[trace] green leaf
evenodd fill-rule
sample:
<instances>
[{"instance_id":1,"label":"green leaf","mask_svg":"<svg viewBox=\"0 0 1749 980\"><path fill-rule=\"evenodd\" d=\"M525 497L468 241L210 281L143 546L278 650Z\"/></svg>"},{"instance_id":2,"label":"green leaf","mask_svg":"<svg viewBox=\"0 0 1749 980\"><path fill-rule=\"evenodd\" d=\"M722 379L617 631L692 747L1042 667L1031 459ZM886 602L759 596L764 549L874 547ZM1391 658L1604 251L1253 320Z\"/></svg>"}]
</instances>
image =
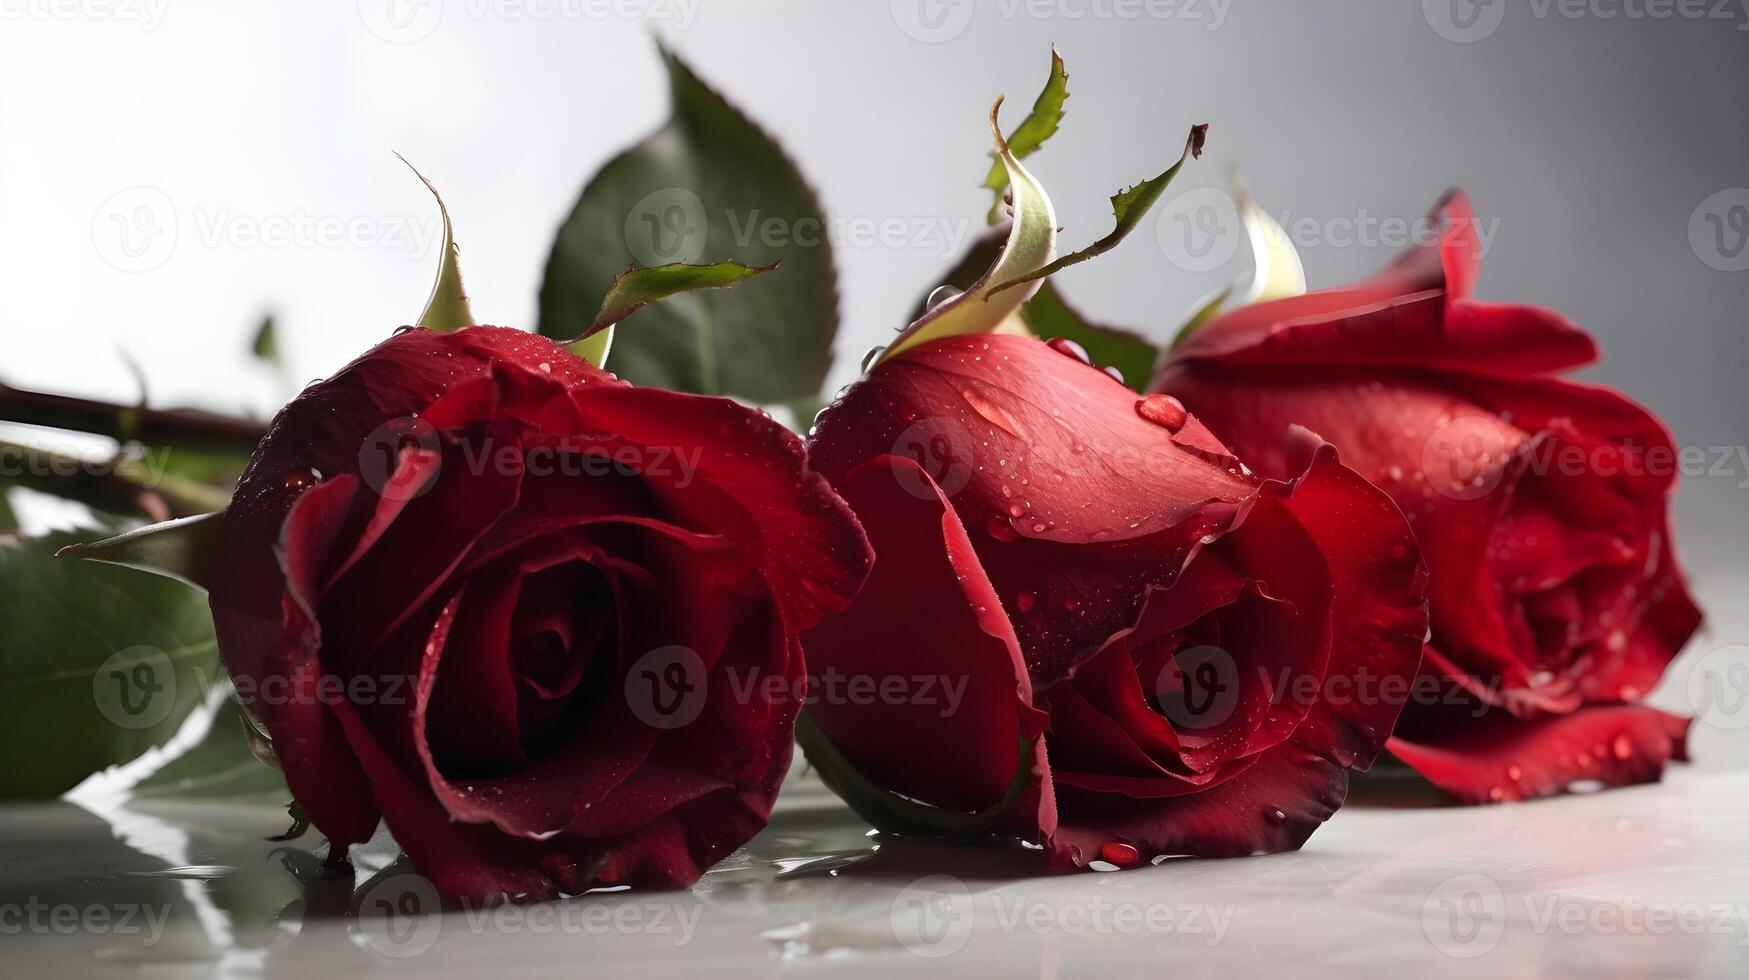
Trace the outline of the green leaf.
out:
<instances>
[{"instance_id":1,"label":"green leaf","mask_svg":"<svg viewBox=\"0 0 1749 980\"><path fill-rule=\"evenodd\" d=\"M202 590L208 589L213 579L222 513L209 513L136 528L103 540L70 544L56 551L56 557L78 559L153 573Z\"/></svg>"},{"instance_id":2,"label":"green leaf","mask_svg":"<svg viewBox=\"0 0 1749 980\"><path fill-rule=\"evenodd\" d=\"M648 304L677 294L708 288L726 288L746 279L774 270L778 263L756 268L733 262L723 262L709 265L693 265L678 263L648 268L632 267L615 279L593 323L583 335L568 345L570 351L600 367L604 365L612 344L614 326Z\"/></svg>"},{"instance_id":3,"label":"green leaf","mask_svg":"<svg viewBox=\"0 0 1749 980\"><path fill-rule=\"evenodd\" d=\"M133 798L188 798L285 801L291 798L280 771L259 760L250 750L244 735L242 710L232 694L220 699L205 737L182 754L168 762L135 785L131 791Z\"/></svg>"},{"instance_id":4,"label":"green leaf","mask_svg":"<svg viewBox=\"0 0 1749 980\"><path fill-rule=\"evenodd\" d=\"M278 345L274 318L270 315L265 317L257 330L251 346L252 353L259 360L276 364L281 362L281 352Z\"/></svg>"},{"instance_id":5,"label":"green leaf","mask_svg":"<svg viewBox=\"0 0 1749 980\"><path fill-rule=\"evenodd\" d=\"M1125 383L1138 390L1149 381L1159 353L1156 345L1139 333L1087 321L1064 297L1053 282L1047 280L1019 310L1019 320L1031 334L1041 339L1067 338L1081 344L1096 365L1116 367L1124 375ZM986 235L941 279L944 284L961 289L968 287L995 258L1001 243L1001 235ZM916 308L919 316L926 308L924 298L920 298Z\"/></svg>"},{"instance_id":6,"label":"green leaf","mask_svg":"<svg viewBox=\"0 0 1749 980\"><path fill-rule=\"evenodd\" d=\"M211 618L204 595L179 583L93 563L55 560L56 549L70 542L66 534L0 545L0 622L5 624L5 642L0 648L0 798L56 796L99 769L129 761L172 736L185 716L204 699L208 685L220 674Z\"/></svg>"},{"instance_id":7,"label":"green leaf","mask_svg":"<svg viewBox=\"0 0 1749 980\"><path fill-rule=\"evenodd\" d=\"M672 119L653 136L613 159L592 179L557 234L540 293L540 331L563 342L576 338L593 323L616 276L632 262L652 266L730 258L755 268L782 261L785 273L726 292L709 291L677 297L643 312L637 327L614 342L614 372L635 383L691 392L733 395L759 403L778 403L818 394L828 369L838 320L835 276L822 209L791 160L757 126L705 84L671 52L662 51L672 90Z\"/></svg>"},{"instance_id":8,"label":"green leaf","mask_svg":"<svg viewBox=\"0 0 1749 980\"><path fill-rule=\"evenodd\" d=\"M1050 71L1046 83L1028 115L1007 138L1010 149L1017 159L1022 159L1039 149L1059 128L1068 96L1066 68L1062 58L1052 49ZM988 215L988 224L995 225L1002 221L1004 206L1004 192L1009 185L1008 172L1003 160L999 157L993 160L983 186L993 191L995 198Z\"/></svg>"},{"instance_id":9,"label":"green leaf","mask_svg":"<svg viewBox=\"0 0 1749 980\"><path fill-rule=\"evenodd\" d=\"M1001 281L991 292L1000 292L1021 284L1043 278L1070 266L1089 260L1114 248L1138 225L1179 171L1187 159L1200 157L1206 138L1208 124L1192 126L1180 157L1173 165L1160 174L1119 192L1111 198L1115 221L1114 230L1088 247L1058 259L1048 265L1014 278Z\"/></svg>"},{"instance_id":10,"label":"green leaf","mask_svg":"<svg viewBox=\"0 0 1749 980\"><path fill-rule=\"evenodd\" d=\"M439 208L443 227L442 257L432 291L416 324L438 332L451 332L476 323L469 306L459 269L459 249L454 242L450 217L442 199L435 186L406 159L397 155L433 195Z\"/></svg>"},{"instance_id":11,"label":"green leaf","mask_svg":"<svg viewBox=\"0 0 1749 980\"><path fill-rule=\"evenodd\" d=\"M805 711L797 720L796 740L824 783L860 816L884 832L916 837L983 834L993 830L997 821L1022 793L1030 782L1032 763L1032 746L1022 742L1020 763L1002 798L983 810L973 813L953 811L927 805L896 794L867 779L842 754Z\"/></svg>"},{"instance_id":12,"label":"green leaf","mask_svg":"<svg viewBox=\"0 0 1749 980\"><path fill-rule=\"evenodd\" d=\"M1046 265L1056 255L1056 219L1050 199L1036 179L1021 166L1000 131L998 116L1002 101L999 97L990 112L989 119L998 154L1008 171L1012 191L1014 216L1004 245L985 275L956 297L938 303L914 321L878 358L883 361L915 346L945 337L993 332L1010 328L1011 318L1036 290L1036 286L1008 292L998 301L992 283L1017 280Z\"/></svg>"}]
</instances>

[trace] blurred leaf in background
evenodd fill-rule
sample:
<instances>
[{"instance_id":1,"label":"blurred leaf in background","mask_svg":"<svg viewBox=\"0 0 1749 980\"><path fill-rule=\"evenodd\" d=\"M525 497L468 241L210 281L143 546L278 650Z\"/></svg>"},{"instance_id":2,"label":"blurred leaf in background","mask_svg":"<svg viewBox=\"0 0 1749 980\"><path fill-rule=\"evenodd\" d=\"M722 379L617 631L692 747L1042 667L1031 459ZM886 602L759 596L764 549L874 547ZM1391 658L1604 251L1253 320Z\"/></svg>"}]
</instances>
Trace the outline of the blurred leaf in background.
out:
<instances>
[{"instance_id":1,"label":"blurred leaf in background","mask_svg":"<svg viewBox=\"0 0 1749 980\"><path fill-rule=\"evenodd\" d=\"M180 583L129 569L54 557L56 550L85 536L63 533L0 544L0 717L0 798L56 796L103 767L125 763L169 739L222 675L205 594Z\"/></svg>"},{"instance_id":2,"label":"blurred leaf in background","mask_svg":"<svg viewBox=\"0 0 1749 980\"><path fill-rule=\"evenodd\" d=\"M227 695L218 705L206 735L186 752L172 760L135 785L131 794L134 799L164 798L245 800L282 803L291 798L280 771L260 761L250 750L244 735L242 710L233 695Z\"/></svg>"},{"instance_id":3,"label":"blurred leaf in background","mask_svg":"<svg viewBox=\"0 0 1749 980\"><path fill-rule=\"evenodd\" d=\"M574 210L561 226L547 266L540 298L540 331L547 336L568 342L590 328L613 281L633 262L645 266L732 260L756 267L782 261L782 269L733 289L677 296L645 311L614 338L611 370L634 383L707 394L726 394L761 403L789 402L818 395L828 369L838 320L836 282L825 216L793 162L754 123L707 86L671 52L662 51L672 88L673 119L646 141L614 158L589 182Z\"/></svg>"}]
</instances>

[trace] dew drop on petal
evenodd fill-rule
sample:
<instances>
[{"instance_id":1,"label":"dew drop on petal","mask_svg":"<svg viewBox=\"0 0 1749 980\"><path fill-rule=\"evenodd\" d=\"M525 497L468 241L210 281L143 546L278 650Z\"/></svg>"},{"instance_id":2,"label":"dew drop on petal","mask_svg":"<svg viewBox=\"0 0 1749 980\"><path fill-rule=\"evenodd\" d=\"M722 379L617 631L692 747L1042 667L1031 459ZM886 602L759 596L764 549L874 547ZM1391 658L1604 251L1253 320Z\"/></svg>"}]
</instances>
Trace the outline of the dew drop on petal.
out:
<instances>
[{"instance_id":1,"label":"dew drop on petal","mask_svg":"<svg viewBox=\"0 0 1749 980\"><path fill-rule=\"evenodd\" d=\"M961 290L951 285L940 285L930 293L926 301L926 309L931 310L961 295Z\"/></svg>"},{"instance_id":2,"label":"dew drop on petal","mask_svg":"<svg viewBox=\"0 0 1749 980\"><path fill-rule=\"evenodd\" d=\"M1619 734L1612 742L1612 752L1617 759L1624 760L1631 758L1634 753L1634 745L1631 739L1625 734Z\"/></svg>"},{"instance_id":3,"label":"dew drop on petal","mask_svg":"<svg viewBox=\"0 0 1749 980\"><path fill-rule=\"evenodd\" d=\"M1077 342L1068 338L1058 337L1050 340L1046 343L1052 350L1079 361L1084 364L1091 364L1091 359L1085 348Z\"/></svg>"},{"instance_id":4,"label":"dew drop on petal","mask_svg":"<svg viewBox=\"0 0 1749 980\"><path fill-rule=\"evenodd\" d=\"M1019 535L1008 521L998 516L991 516L986 525L986 530L990 537L1003 542L1011 542L1017 540Z\"/></svg>"},{"instance_id":5,"label":"dew drop on petal","mask_svg":"<svg viewBox=\"0 0 1749 980\"><path fill-rule=\"evenodd\" d=\"M1100 855L1103 860L1121 868L1131 867L1140 862L1140 852L1130 844L1114 841L1103 843L1100 850Z\"/></svg>"},{"instance_id":6,"label":"dew drop on petal","mask_svg":"<svg viewBox=\"0 0 1749 980\"><path fill-rule=\"evenodd\" d=\"M294 495L299 495L319 484L323 478L321 472L313 467L298 467L289 470L282 474L279 483L281 490Z\"/></svg>"},{"instance_id":7,"label":"dew drop on petal","mask_svg":"<svg viewBox=\"0 0 1749 980\"><path fill-rule=\"evenodd\" d=\"M1135 404L1135 409L1138 415L1148 421L1174 432L1180 429L1186 421L1187 413L1181 402L1173 396L1162 394L1152 394L1139 399Z\"/></svg>"},{"instance_id":8,"label":"dew drop on petal","mask_svg":"<svg viewBox=\"0 0 1749 980\"><path fill-rule=\"evenodd\" d=\"M1100 370L1119 384L1127 386L1127 382L1122 372L1117 368L1113 366L1104 366Z\"/></svg>"}]
</instances>

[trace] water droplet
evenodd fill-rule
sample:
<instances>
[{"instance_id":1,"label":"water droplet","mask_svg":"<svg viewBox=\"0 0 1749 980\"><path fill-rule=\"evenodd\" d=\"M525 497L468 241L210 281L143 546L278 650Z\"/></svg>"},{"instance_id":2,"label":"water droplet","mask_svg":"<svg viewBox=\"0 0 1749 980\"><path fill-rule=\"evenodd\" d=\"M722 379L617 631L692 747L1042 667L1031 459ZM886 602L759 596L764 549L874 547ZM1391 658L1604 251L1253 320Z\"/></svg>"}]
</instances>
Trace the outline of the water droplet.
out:
<instances>
[{"instance_id":1,"label":"water droplet","mask_svg":"<svg viewBox=\"0 0 1749 980\"><path fill-rule=\"evenodd\" d=\"M1015 595L1015 603L1017 610L1023 614L1029 612L1036 607L1037 599L1037 595L1029 591L1021 591Z\"/></svg>"},{"instance_id":2,"label":"water droplet","mask_svg":"<svg viewBox=\"0 0 1749 980\"><path fill-rule=\"evenodd\" d=\"M987 521L986 530L990 537L1003 542L1011 542L1017 540L1019 536L1008 521L998 516L993 516Z\"/></svg>"},{"instance_id":3,"label":"water droplet","mask_svg":"<svg viewBox=\"0 0 1749 980\"><path fill-rule=\"evenodd\" d=\"M1133 846L1126 843L1113 841L1104 843L1101 847L1100 854L1102 859L1120 868L1132 867L1140 862L1140 852Z\"/></svg>"},{"instance_id":4,"label":"water droplet","mask_svg":"<svg viewBox=\"0 0 1749 980\"><path fill-rule=\"evenodd\" d=\"M1272 808L1264 810L1264 817L1272 825L1280 825L1285 822L1286 818L1284 811L1278 808Z\"/></svg>"},{"instance_id":5,"label":"water droplet","mask_svg":"<svg viewBox=\"0 0 1749 980\"><path fill-rule=\"evenodd\" d=\"M293 495L299 495L319 484L323 478L319 470L313 467L302 467L288 470L280 477L280 486L281 490Z\"/></svg>"},{"instance_id":6,"label":"water droplet","mask_svg":"<svg viewBox=\"0 0 1749 980\"><path fill-rule=\"evenodd\" d=\"M1612 744L1612 751L1616 758L1623 760L1631 758L1634 753L1634 745L1631 739L1625 734L1616 736Z\"/></svg>"},{"instance_id":7,"label":"water droplet","mask_svg":"<svg viewBox=\"0 0 1749 980\"><path fill-rule=\"evenodd\" d=\"M865 374L871 369L879 358L887 349L883 346L878 345L869 349L864 355L860 363L860 371Z\"/></svg>"},{"instance_id":8,"label":"water droplet","mask_svg":"<svg viewBox=\"0 0 1749 980\"><path fill-rule=\"evenodd\" d=\"M986 421L1013 437L1020 438L1016 424L1003 409L975 388L967 387L960 392L962 398Z\"/></svg>"},{"instance_id":9,"label":"water droplet","mask_svg":"<svg viewBox=\"0 0 1749 980\"><path fill-rule=\"evenodd\" d=\"M419 328L415 326L411 325L405 325L396 328L392 333L395 337L409 332Z\"/></svg>"},{"instance_id":10,"label":"water droplet","mask_svg":"<svg viewBox=\"0 0 1749 980\"><path fill-rule=\"evenodd\" d=\"M943 304L956 298L961 295L961 290L951 285L943 285L938 287L930 293L926 301L926 310L932 310Z\"/></svg>"},{"instance_id":11,"label":"water droplet","mask_svg":"<svg viewBox=\"0 0 1749 980\"><path fill-rule=\"evenodd\" d=\"M1505 799L1505 791L1503 787L1495 786L1489 789L1488 796L1491 801L1499 802Z\"/></svg>"},{"instance_id":12,"label":"water droplet","mask_svg":"<svg viewBox=\"0 0 1749 980\"><path fill-rule=\"evenodd\" d=\"M1018 518L1024 516L1025 512L1025 507L1019 502L1009 504L1008 513L1011 518Z\"/></svg>"},{"instance_id":13,"label":"water droplet","mask_svg":"<svg viewBox=\"0 0 1749 980\"><path fill-rule=\"evenodd\" d=\"M551 373L552 368L550 362L540 362L537 366L538 369L544 373Z\"/></svg>"},{"instance_id":14,"label":"water droplet","mask_svg":"<svg viewBox=\"0 0 1749 980\"><path fill-rule=\"evenodd\" d=\"M1047 344L1052 350L1086 364L1091 364L1091 359L1085 348L1077 342L1067 338L1060 337L1049 340Z\"/></svg>"},{"instance_id":15,"label":"water droplet","mask_svg":"<svg viewBox=\"0 0 1749 980\"><path fill-rule=\"evenodd\" d=\"M1515 782L1519 781L1522 777L1522 771L1520 767L1516 765L1510 765L1507 770L1507 774L1509 779Z\"/></svg>"},{"instance_id":16,"label":"water droplet","mask_svg":"<svg viewBox=\"0 0 1749 980\"><path fill-rule=\"evenodd\" d=\"M1174 432L1180 429L1186 421L1187 413L1181 402L1173 396L1162 394L1152 394L1139 399L1135 404L1135 409L1138 415L1148 421Z\"/></svg>"},{"instance_id":17,"label":"water droplet","mask_svg":"<svg viewBox=\"0 0 1749 980\"><path fill-rule=\"evenodd\" d=\"M1122 372L1117 368L1113 366L1103 366L1101 371L1121 385L1127 385L1127 382Z\"/></svg>"}]
</instances>

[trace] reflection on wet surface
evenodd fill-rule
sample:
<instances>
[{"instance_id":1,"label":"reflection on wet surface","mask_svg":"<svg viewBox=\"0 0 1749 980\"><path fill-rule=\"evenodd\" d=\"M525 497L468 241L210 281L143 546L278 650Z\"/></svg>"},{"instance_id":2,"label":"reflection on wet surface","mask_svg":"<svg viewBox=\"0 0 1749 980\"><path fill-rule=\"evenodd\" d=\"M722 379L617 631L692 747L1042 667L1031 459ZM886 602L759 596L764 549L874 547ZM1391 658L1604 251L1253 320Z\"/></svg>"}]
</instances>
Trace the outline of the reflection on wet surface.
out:
<instances>
[{"instance_id":1,"label":"reflection on wet surface","mask_svg":"<svg viewBox=\"0 0 1749 980\"><path fill-rule=\"evenodd\" d=\"M1121 873L1043 876L1041 855L1025 848L899 841L877 837L811 780L796 780L767 830L684 892L601 891L546 905L440 909L435 895L384 835L356 850L353 875L325 877L313 833L283 844L265 840L285 829L284 811L269 805L143 801L87 808L65 802L0 807L0 935L7 975L277 976L400 971L432 976L587 968L591 975L661 972L677 958L725 977L789 972L872 977L907 972L1058 976L1149 973L1247 975L1305 968L1453 975L1484 969L1493 976L1749 975L1749 847L1741 833L1749 775L1680 772L1665 785L1503 807L1468 809L1432 806L1387 784L1368 788L1297 854L1224 861L1177 860Z\"/></svg>"}]
</instances>

